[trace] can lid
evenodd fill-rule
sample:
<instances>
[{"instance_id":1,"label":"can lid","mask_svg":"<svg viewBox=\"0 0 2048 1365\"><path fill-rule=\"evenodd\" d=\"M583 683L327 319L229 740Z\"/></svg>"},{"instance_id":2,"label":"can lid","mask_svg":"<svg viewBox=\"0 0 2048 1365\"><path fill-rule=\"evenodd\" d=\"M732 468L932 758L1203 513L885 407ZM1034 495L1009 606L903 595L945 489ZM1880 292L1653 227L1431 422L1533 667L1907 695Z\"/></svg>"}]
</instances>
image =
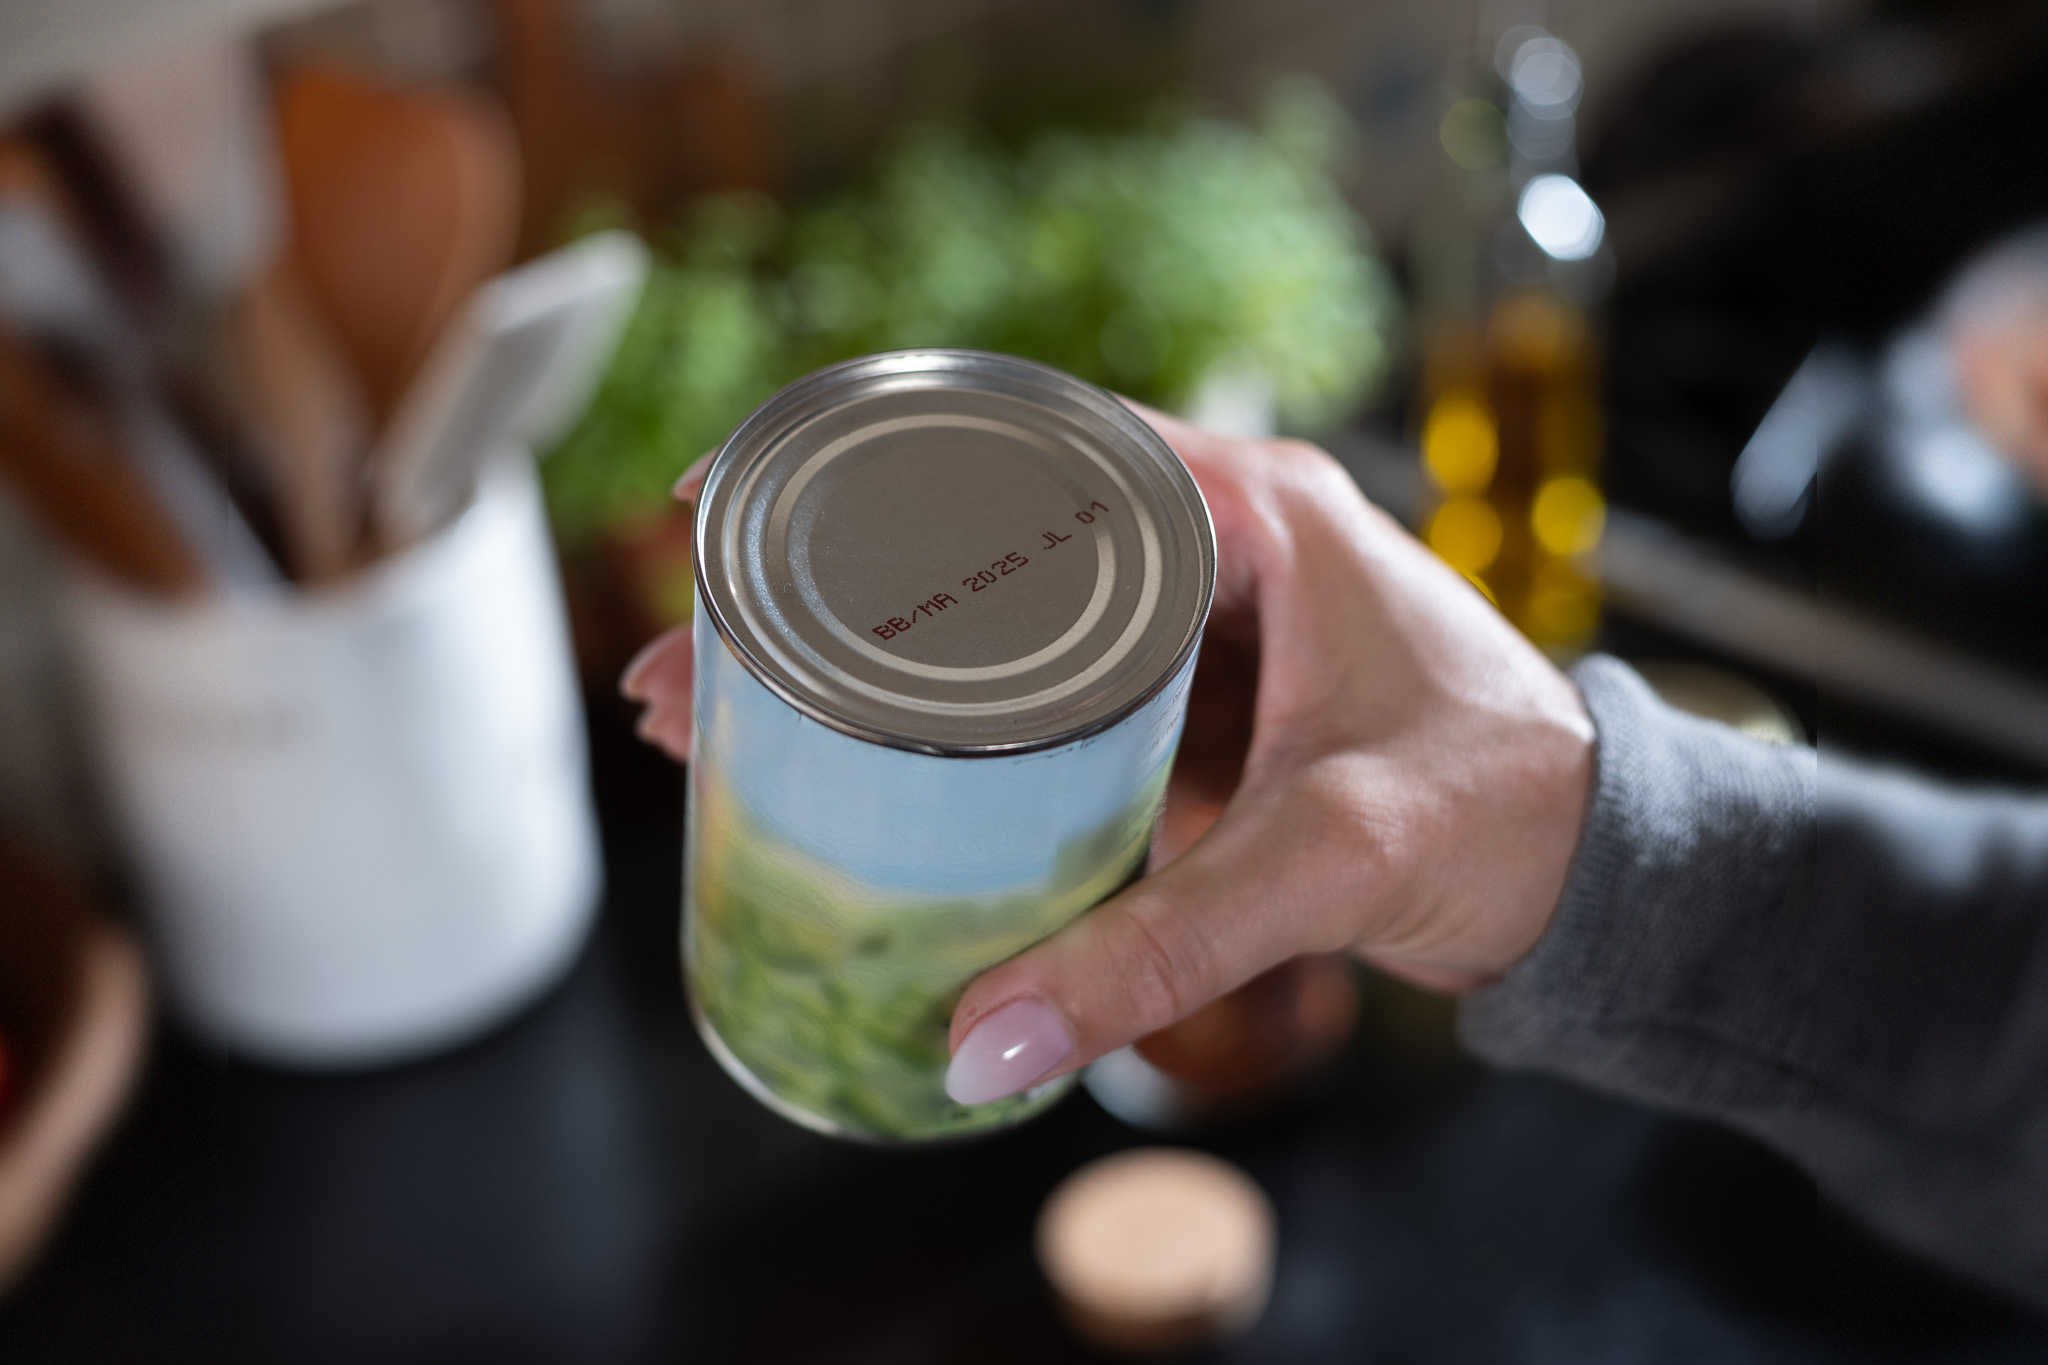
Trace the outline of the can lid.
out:
<instances>
[{"instance_id":1,"label":"can lid","mask_svg":"<svg viewBox=\"0 0 2048 1365\"><path fill-rule=\"evenodd\" d=\"M787 387L751 414L717 454L700 498L694 541L699 602L737 658L776 693L809 716L860 739L947 756L1009 753L1064 744L1116 723L1167 684L1194 650L1213 595L1216 548L1206 506L1190 474L1164 441L1112 395L1045 365L982 352L935 350L875 355L819 371Z\"/></svg>"}]
</instances>

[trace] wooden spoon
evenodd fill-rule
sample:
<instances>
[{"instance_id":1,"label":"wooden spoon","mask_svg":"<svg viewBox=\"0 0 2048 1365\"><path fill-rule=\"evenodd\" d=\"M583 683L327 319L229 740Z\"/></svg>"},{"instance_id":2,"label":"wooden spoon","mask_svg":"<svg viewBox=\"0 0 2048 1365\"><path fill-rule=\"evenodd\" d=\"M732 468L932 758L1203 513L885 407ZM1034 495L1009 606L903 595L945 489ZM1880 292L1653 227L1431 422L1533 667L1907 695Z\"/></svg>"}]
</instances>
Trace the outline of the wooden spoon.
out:
<instances>
[{"instance_id":1,"label":"wooden spoon","mask_svg":"<svg viewBox=\"0 0 2048 1365\"><path fill-rule=\"evenodd\" d=\"M376 425L387 422L443 329L477 285L510 264L518 220L518 163L512 134L502 110L478 94L447 88L398 91L340 68L313 64L286 77L279 95L279 131L291 201L294 241L310 293L361 377Z\"/></svg>"},{"instance_id":2,"label":"wooden spoon","mask_svg":"<svg viewBox=\"0 0 2048 1365\"><path fill-rule=\"evenodd\" d=\"M366 531L364 455L368 447L368 422L361 389L313 301L295 254L287 251L255 279L237 306L233 319L234 345L248 390L248 403L281 509L285 542L295 577L309 583L333 583L358 565Z\"/></svg>"}]
</instances>

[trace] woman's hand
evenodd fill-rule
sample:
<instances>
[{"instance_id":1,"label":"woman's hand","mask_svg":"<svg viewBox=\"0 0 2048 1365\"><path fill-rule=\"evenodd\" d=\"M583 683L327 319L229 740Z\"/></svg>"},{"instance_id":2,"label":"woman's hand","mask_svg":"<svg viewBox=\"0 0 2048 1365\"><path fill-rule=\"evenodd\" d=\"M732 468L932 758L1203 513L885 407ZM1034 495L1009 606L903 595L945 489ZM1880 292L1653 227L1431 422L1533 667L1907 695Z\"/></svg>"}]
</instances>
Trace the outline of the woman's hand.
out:
<instances>
[{"instance_id":1,"label":"woman's hand","mask_svg":"<svg viewBox=\"0 0 2048 1365\"><path fill-rule=\"evenodd\" d=\"M1300 954L1349 951L1382 969L1437 990L1468 990L1498 975L1535 945L1557 903L1578 838L1591 781L1593 725L1574 687L1461 578L1367 501L1331 457L1301 442L1228 440L1141 409L1187 463L1206 495L1218 534L1218 589L1153 859L1154 874L971 983L953 1016L948 1090L962 1103L988 1102L1064 1073L1171 1024L1262 972ZM690 646L686 630L657 641L627 671L626 694L649 703L641 734L686 759L689 733Z\"/></svg>"},{"instance_id":2,"label":"woman's hand","mask_svg":"<svg viewBox=\"0 0 2048 1365\"><path fill-rule=\"evenodd\" d=\"M1187 462L1207 498L1218 536L1219 585L1150 877L970 984L954 1014L948 1089L961 1102L985 1102L1038 1083L1170 1025L1265 970L1300 954L1349 950L1382 969L1435 989L1467 990L1499 974L1534 946L1557 903L1576 844L1591 781L1593 725L1575 688L1474 589L1366 500L1331 457L1305 443L1226 440L1147 410L1143 414Z\"/></svg>"}]
</instances>

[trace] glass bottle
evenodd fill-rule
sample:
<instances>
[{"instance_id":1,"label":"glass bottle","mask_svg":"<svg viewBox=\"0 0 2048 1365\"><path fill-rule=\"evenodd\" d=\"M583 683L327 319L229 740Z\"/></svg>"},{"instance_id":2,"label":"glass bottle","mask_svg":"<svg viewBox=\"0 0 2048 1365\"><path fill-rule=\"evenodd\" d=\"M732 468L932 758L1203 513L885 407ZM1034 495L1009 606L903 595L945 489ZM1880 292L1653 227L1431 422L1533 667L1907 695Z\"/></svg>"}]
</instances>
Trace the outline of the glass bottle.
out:
<instances>
[{"instance_id":1,"label":"glass bottle","mask_svg":"<svg viewBox=\"0 0 2048 1365\"><path fill-rule=\"evenodd\" d=\"M1585 308L1601 293L1611 268L1598 211L1576 182L1574 115L1581 83L1577 59L1568 47L1540 28L1519 27L1502 35L1491 72L1466 78L1469 95L1452 103L1441 128L1450 170L1421 222L1414 251L1419 337L1417 432L1433 497L1420 528L1426 543L1485 592L1520 629L1551 652L1567 656L1587 646L1598 625L1600 595L1592 560L1605 520L1598 472L1602 442L1598 336Z\"/></svg>"}]
</instances>

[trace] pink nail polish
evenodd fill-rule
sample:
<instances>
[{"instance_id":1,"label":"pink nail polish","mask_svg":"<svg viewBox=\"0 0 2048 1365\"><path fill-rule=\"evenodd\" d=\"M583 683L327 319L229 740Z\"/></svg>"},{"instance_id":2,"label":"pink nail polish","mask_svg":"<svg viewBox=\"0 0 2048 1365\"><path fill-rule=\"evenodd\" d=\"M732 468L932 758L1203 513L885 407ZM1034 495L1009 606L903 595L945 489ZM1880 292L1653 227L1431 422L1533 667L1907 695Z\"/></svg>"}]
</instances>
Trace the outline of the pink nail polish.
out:
<instances>
[{"instance_id":1,"label":"pink nail polish","mask_svg":"<svg viewBox=\"0 0 2048 1365\"><path fill-rule=\"evenodd\" d=\"M671 494L674 499L687 505L694 514L694 490L691 486L694 481L701 481L700 475L717 452L715 449L702 455L688 466L672 485Z\"/></svg>"},{"instance_id":2,"label":"pink nail polish","mask_svg":"<svg viewBox=\"0 0 2048 1365\"><path fill-rule=\"evenodd\" d=\"M619 690L625 699L635 701L646 701L643 691L644 676L654 660L670 642L670 633L664 633L641 647L628 663L620 675Z\"/></svg>"},{"instance_id":3,"label":"pink nail polish","mask_svg":"<svg viewBox=\"0 0 2048 1365\"><path fill-rule=\"evenodd\" d=\"M1057 1013L1041 1001L1025 998L999 1008L974 1026L953 1057L945 1078L945 1090L956 1103L984 1104L1025 1090L1071 1056L1075 1046Z\"/></svg>"}]
</instances>

